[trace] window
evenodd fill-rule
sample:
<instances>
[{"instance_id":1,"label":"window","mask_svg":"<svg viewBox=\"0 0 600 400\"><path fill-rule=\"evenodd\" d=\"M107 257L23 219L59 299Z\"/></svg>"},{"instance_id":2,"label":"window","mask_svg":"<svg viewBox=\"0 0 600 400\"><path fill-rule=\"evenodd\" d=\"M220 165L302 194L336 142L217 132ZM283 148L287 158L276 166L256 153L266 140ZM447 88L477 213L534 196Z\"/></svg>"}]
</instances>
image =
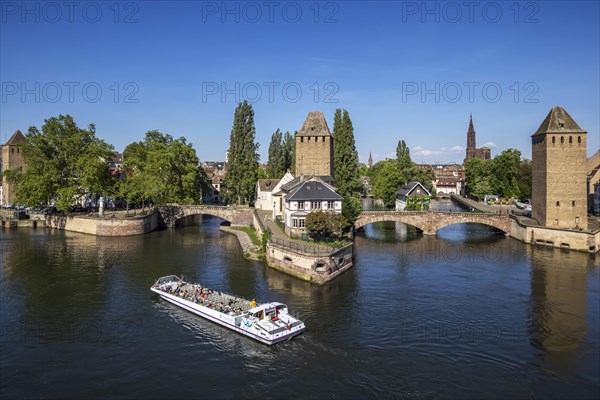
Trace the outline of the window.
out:
<instances>
[{"instance_id":1,"label":"window","mask_svg":"<svg viewBox=\"0 0 600 400\"><path fill-rule=\"evenodd\" d=\"M298 209L300 210L304 210L305 206L304 208L304 201L298 201Z\"/></svg>"},{"instance_id":2,"label":"window","mask_svg":"<svg viewBox=\"0 0 600 400\"><path fill-rule=\"evenodd\" d=\"M554 225L558 225L558 219L554 219Z\"/></svg>"},{"instance_id":3,"label":"window","mask_svg":"<svg viewBox=\"0 0 600 400\"><path fill-rule=\"evenodd\" d=\"M303 228L305 227L305 219L298 219L298 227Z\"/></svg>"},{"instance_id":4,"label":"window","mask_svg":"<svg viewBox=\"0 0 600 400\"><path fill-rule=\"evenodd\" d=\"M310 135L307 139L307 140L310 144L311 141L311 139Z\"/></svg>"},{"instance_id":5,"label":"window","mask_svg":"<svg viewBox=\"0 0 600 400\"><path fill-rule=\"evenodd\" d=\"M558 207L560 206L560 202L558 200L556 203L557 208Z\"/></svg>"},{"instance_id":6,"label":"window","mask_svg":"<svg viewBox=\"0 0 600 400\"><path fill-rule=\"evenodd\" d=\"M14 153L14 148L13 149L12 147L11 152Z\"/></svg>"},{"instance_id":7,"label":"window","mask_svg":"<svg viewBox=\"0 0 600 400\"><path fill-rule=\"evenodd\" d=\"M552 144L555 144L556 140L556 138L554 137L552 137Z\"/></svg>"},{"instance_id":8,"label":"window","mask_svg":"<svg viewBox=\"0 0 600 400\"><path fill-rule=\"evenodd\" d=\"M293 220L292 218L292 226L295 228L299 227L298 226L298 219L294 218Z\"/></svg>"},{"instance_id":9,"label":"window","mask_svg":"<svg viewBox=\"0 0 600 400\"><path fill-rule=\"evenodd\" d=\"M317 209L321 209L321 202L313 201L311 201L311 210Z\"/></svg>"},{"instance_id":10,"label":"window","mask_svg":"<svg viewBox=\"0 0 600 400\"><path fill-rule=\"evenodd\" d=\"M573 137L569 136L569 144L572 144L572 138Z\"/></svg>"},{"instance_id":11,"label":"window","mask_svg":"<svg viewBox=\"0 0 600 400\"><path fill-rule=\"evenodd\" d=\"M304 137L301 136L300 138L300 142L304 142Z\"/></svg>"},{"instance_id":12,"label":"window","mask_svg":"<svg viewBox=\"0 0 600 400\"><path fill-rule=\"evenodd\" d=\"M582 137L578 136L578 141L579 145L581 142L581 138Z\"/></svg>"},{"instance_id":13,"label":"window","mask_svg":"<svg viewBox=\"0 0 600 400\"><path fill-rule=\"evenodd\" d=\"M560 139L562 145L564 142L564 138L565 137L561 136L561 141Z\"/></svg>"},{"instance_id":14,"label":"window","mask_svg":"<svg viewBox=\"0 0 600 400\"><path fill-rule=\"evenodd\" d=\"M334 201L327 201L327 208L329 209L333 209L334 207Z\"/></svg>"},{"instance_id":15,"label":"window","mask_svg":"<svg viewBox=\"0 0 600 400\"><path fill-rule=\"evenodd\" d=\"M572 205L574 208L576 204L575 201L572 201Z\"/></svg>"}]
</instances>

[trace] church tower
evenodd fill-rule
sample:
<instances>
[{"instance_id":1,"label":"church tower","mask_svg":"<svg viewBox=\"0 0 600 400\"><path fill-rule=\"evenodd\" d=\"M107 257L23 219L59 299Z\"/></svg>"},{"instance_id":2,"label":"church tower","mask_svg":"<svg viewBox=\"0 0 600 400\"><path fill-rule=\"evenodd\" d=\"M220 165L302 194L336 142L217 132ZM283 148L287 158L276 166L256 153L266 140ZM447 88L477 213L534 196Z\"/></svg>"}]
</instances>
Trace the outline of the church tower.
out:
<instances>
[{"instance_id":1,"label":"church tower","mask_svg":"<svg viewBox=\"0 0 600 400\"><path fill-rule=\"evenodd\" d=\"M373 164L372 156L371 155L371 151L369 154L368 162L367 164L368 168L371 168Z\"/></svg>"},{"instance_id":2,"label":"church tower","mask_svg":"<svg viewBox=\"0 0 600 400\"><path fill-rule=\"evenodd\" d=\"M491 159L491 149L487 147L477 148L476 145L476 132L475 132L471 113L467 135L467 139L466 156L464 160L464 163L469 160L475 158L479 158L485 160Z\"/></svg>"},{"instance_id":3,"label":"church tower","mask_svg":"<svg viewBox=\"0 0 600 400\"><path fill-rule=\"evenodd\" d=\"M542 226L561 228L587 228L586 170L586 134L563 108L558 106L552 108L538 129L532 136L532 218L536 219Z\"/></svg>"},{"instance_id":4,"label":"church tower","mask_svg":"<svg viewBox=\"0 0 600 400\"><path fill-rule=\"evenodd\" d=\"M469 149L476 149L476 133L474 129L472 117L472 113L470 116L470 120L467 135L467 155L469 151Z\"/></svg>"},{"instance_id":5,"label":"church tower","mask_svg":"<svg viewBox=\"0 0 600 400\"><path fill-rule=\"evenodd\" d=\"M322 112L309 112L309 113L302 127L295 137L296 149L295 147L296 161L295 167L297 176L306 175L312 175L320 177L327 181L333 180L333 139L324 116Z\"/></svg>"}]
</instances>

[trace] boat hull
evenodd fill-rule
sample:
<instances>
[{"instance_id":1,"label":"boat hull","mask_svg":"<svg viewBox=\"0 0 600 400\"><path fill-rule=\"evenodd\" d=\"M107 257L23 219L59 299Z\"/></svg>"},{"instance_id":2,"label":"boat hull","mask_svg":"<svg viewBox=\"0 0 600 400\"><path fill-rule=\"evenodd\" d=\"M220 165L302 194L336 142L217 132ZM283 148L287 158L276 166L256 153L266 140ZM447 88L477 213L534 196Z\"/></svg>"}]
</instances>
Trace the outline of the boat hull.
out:
<instances>
[{"instance_id":1,"label":"boat hull","mask_svg":"<svg viewBox=\"0 0 600 400\"><path fill-rule=\"evenodd\" d=\"M256 327L246 325L242 322L239 326L235 324L235 318L215 310L184 299L178 296L170 294L154 288L151 288L152 291L160 296L160 298L197 315L253 339L266 344L271 345L287 340L303 332L306 329L303 323L292 327L285 332L281 332L275 335L271 335Z\"/></svg>"}]
</instances>

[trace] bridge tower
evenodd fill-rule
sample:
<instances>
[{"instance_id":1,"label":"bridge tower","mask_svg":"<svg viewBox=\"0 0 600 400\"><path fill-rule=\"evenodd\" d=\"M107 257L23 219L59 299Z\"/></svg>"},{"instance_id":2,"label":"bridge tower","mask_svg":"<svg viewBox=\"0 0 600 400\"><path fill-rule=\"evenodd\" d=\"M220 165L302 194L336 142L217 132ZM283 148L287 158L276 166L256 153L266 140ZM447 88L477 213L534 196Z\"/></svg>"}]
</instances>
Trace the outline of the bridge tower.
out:
<instances>
[{"instance_id":1,"label":"bridge tower","mask_svg":"<svg viewBox=\"0 0 600 400\"><path fill-rule=\"evenodd\" d=\"M558 106L552 108L538 129L532 136L532 218L536 219L540 225L559 228L587 228L586 170L586 133L563 108Z\"/></svg>"}]
</instances>

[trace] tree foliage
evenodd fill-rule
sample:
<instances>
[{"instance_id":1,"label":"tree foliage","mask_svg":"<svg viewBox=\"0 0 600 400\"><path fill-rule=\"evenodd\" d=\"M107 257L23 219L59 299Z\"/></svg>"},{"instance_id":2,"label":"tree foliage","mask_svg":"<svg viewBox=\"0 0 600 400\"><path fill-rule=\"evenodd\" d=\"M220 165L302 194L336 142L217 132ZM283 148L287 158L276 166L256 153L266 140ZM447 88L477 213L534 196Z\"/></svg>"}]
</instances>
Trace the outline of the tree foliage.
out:
<instances>
[{"instance_id":1,"label":"tree foliage","mask_svg":"<svg viewBox=\"0 0 600 400\"><path fill-rule=\"evenodd\" d=\"M96 136L95 127L92 123L86 129L79 128L70 115L59 115L45 120L41 130L31 126L22 145L23 158L27 167L25 171L6 171L6 178L15 183L16 201L21 204L33 206L55 201L57 209L69 212L74 202L87 194L103 194L111 191L115 182L108 171L108 164L114 148Z\"/></svg>"},{"instance_id":2,"label":"tree foliage","mask_svg":"<svg viewBox=\"0 0 600 400\"><path fill-rule=\"evenodd\" d=\"M410 154L410 150L404 140L399 140L397 145L396 152L396 159L398 163L399 169L401 173L405 170L411 167L413 164Z\"/></svg>"},{"instance_id":3,"label":"tree foliage","mask_svg":"<svg viewBox=\"0 0 600 400\"><path fill-rule=\"evenodd\" d=\"M363 207L358 199L362 189L362 185L360 179L358 161L358 155L355 143L353 126L349 114L346 110L336 109L334 116L333 138L334 140L334 179L337 191L344 199L342 206L343 215L351 222L355 221Z\"/></svg>"},{"instance_id":4,"label":"tree foliage","mask_svg":"<svg viewBox=\"0 0 600 400\"><path fill-rule=\"evenodd\" d=\"M336 235L341 235L342 229L347 225L347 221L344 215L318 210L308 214L305 221L305 226L310 235L314 238L329 237Z\"/></svg>"},{"instance_id":5,"label":"tree foliage","mask_svg":"<svg viewBox=\"0 0 600 400\"><path fill-rule=\"evenodd\" d=\"M278 129L272 135L268 151L267 174L268 177L274 179L279 179L284 175L285 171L285 159L283 143L282 142L283 136L280 130Z\"/></svg>"},{"instance_id":6,"label":"tree foliage","mask_svg":"<svg viewBox=\"0 0 600 400\"><path fill-rule=\"evenodd\" d=\"M396 192L406 183L406 179L399 171L397 160L392 159L388 159L375 164L370 170L372 186L373 186L372 192L374 196L382 200L387 208L391 208L395 206L396 196Z\"/></svg>"},{"instance_id":7,"label":"tree foliage","mask_svg":"<svg viewBox=\"0 0 600 400\"><path fill-rule=\"evenodd\" d=\"M259 158L258 149L259 145L255 141L255 136L256 132L254 122L254 112L251 105L246 101L237 105L234 115L234 120L230 138L228 171L224 182L225 190L224 196L227 201L239 204L249 204L253 199L256 182L258 178L258 166Z\"/></svg>"},{"instance_id":8,"label":"tree foliage","mask_svg":"<svg viewBox=\"0 0 600 400\"><path fill-rule=\"evenodd\" d=\"M503 198L515 198L528 199L531 195L531 162L528 160L522 160L520 150L509 149L502 152L492 160L470 159L465 164L465 172L467 183L466 189L470 196L479 200L483 199L486 194L496 194Z\"/></svg>"},{"instance_id":9,"label":"tree foliage","mask_svg":"<svg viewBox=\"0 0 600 400\"><path fill-rule=\"evenodd\" d=\"M289 170L291 174L295 175L295 135L291 135L287 130L283 137L283 143L282 143L284 159L284 173Z\"/></svg>"},{"instance_id":10,"label":"tree foliage","mask_svg":"<svg viewBox=\"0 0 600 400\"><path fill-rule=\"evenodd\" d=\"M207 190L210 186L206 173L199 165L199 160L193 147L183 136L176 140L170 135L154 130L146 133L144 141L133 143L127 146L124 152L124 171L127 178L120 183L119 191L128 203L135 202L151 202L156 205L164 205L169 203L190 204L197 204L201 202L203 190Z\"/></svg>"}]
</instances>

